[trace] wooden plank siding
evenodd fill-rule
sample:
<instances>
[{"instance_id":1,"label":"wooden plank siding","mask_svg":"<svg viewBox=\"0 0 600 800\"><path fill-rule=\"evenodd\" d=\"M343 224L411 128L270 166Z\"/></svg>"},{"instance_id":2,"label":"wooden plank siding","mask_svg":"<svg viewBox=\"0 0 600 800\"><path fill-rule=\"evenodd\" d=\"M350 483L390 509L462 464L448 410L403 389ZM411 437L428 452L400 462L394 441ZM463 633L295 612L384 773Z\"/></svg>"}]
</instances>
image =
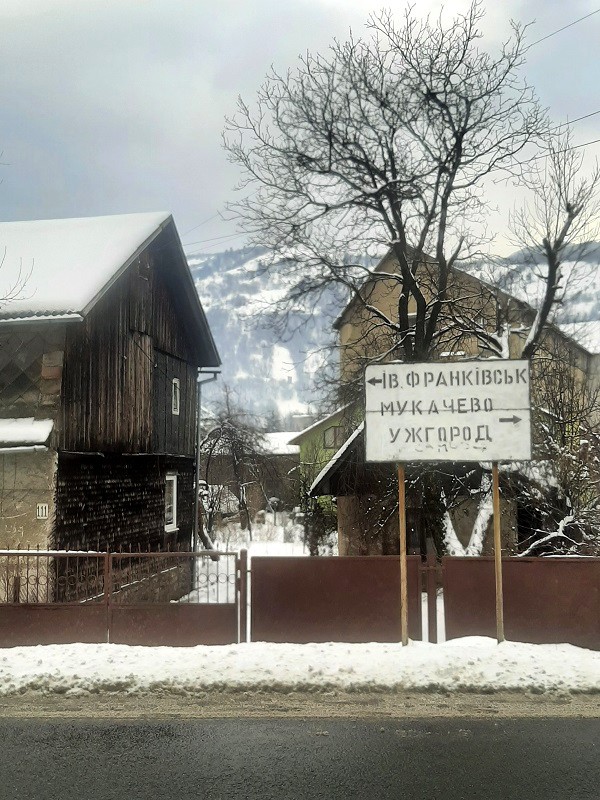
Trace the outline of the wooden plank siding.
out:
<instances>
[{"instance_id":1,"label":"wooden plank siding","mask_svg":"<svg viewBox=\"0 0 600 800\"><path fill-rule=\"evenodd\" d=\"M152 443L153 453L184 454L193 456L195 441L196 387L196 369L183 361L155 349L154 357L155 367L153 374L153 430ZM172 412L172 384L174 377L180 380L180 414L175 416Z\"/></svg>"},{"instance_id":2,"label":"wooden plank siding","mask_svg":"<svg viewBox=\"0 0 600 800\"><path fill-rule=\"evenodd\" d=\"M169 286L168 263L159 239L144 251L98 302L80 325L70 327L67 332L63 378L62 429L61 449L72 452L161 453L193 457L195 436L196 368L193 343L189 341L185 319L174 295L178 288ZM180 415L172 415L172 381L176 376L180 381Z\"/></svg>"}]
</instances>

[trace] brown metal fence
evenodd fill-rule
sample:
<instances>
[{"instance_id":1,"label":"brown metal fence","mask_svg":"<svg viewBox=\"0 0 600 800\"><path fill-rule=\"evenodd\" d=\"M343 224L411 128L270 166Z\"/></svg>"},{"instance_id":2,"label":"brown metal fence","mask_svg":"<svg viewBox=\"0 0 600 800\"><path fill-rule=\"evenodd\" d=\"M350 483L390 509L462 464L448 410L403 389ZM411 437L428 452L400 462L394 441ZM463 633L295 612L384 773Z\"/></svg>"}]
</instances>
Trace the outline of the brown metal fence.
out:
<instances>
[{"instance_id":1,"label":"brown metal fence","mask_svg":"<svg viewBox=\"0 0 600 800\"><path fill-rule=\"evenodd\" d=\"M514 641L538 643L568 643L600 651L600 558L514 558L503 558L504 614L506 638ZM447 639L473 635L495 636L495 591L493 558L444 558L442 566L446 632Z\"/></svg>"},{"instance_id":2,"label":"brown metal fence","mask_svg":"<svg viewBox=\"0 0 600 800\"><path fill-rule=\"evenodd\" d=\"M116 552L0 551L0 646L81 642L109 642L146 645L175 645L224 644L237 642L239 634L239 559L235 553L139 552Z\"/></svg>"},{"instance_id":3,"label":"brown metal fence","mask_svg":"<svg viewBox=\"0 0 600 800\"><path fill-rule=\"evenodd\" d=\"M251 580L251 641L286 642L300 643L333 641L342 642L400 642L400 579L398 558L391 556L358 557L261 557L252 559ZM414 639L421 639L421 596L420 557L408 556L408 604L409 636Z\"/></svg>"},{"instance_id":4,"label":"brown metal fence","mask_svg":"<svg viewBox=\"0 0 600 800\"><path fill-rule=\"evenodd\" d=\"M251 621L250 641L295 642L343 641L347 642L398 641L400 637L399 565L397 557L253 558L249 593L247 553L136 552L130 553L31 551L0 551L0 646L85 642L110 642L143 645L225 644L248 641L248 622ZM565 642L600 650L600 558L509 558L503 559L505 628L509 640L540 643ZM494 564L492 558L444 558L440 565L431 556L425 564L416 556L408 558L409 632L412 639L421 639L421 590L428 590L429 641L436 641L436 607L439 585L443 587L447 639L471 635L495 636L495 607ZM251 599L251 620L247 616L248 595Z\"/></svg>"}]
</instances>

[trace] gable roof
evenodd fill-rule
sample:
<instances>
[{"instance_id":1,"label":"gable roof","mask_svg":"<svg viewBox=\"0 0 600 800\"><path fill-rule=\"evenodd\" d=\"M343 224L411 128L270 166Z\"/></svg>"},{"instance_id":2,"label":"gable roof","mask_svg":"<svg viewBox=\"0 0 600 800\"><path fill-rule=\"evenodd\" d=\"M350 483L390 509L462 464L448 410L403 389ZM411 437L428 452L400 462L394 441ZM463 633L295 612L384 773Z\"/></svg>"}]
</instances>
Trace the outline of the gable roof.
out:
<instances>
[{"instance_id":1,"label":"gable roof","mask_svg":"<svg viewBox=\"0 0 600 800\"><path fill-rule=\"evenodd\" d=\"M351 407L353 403L348 403L336 409L326 416L316 421L298 433L292 434L292 438L289 439L289 445L300 445L307 435L322 426L334 419L335 417Z\"/></svg>"},{"instance_id":2,"label":"gable roof","mask_svg":"<svg viewBox=\"0 0 600 800\"><path fill-rule=\"evenodd\" d=\"M0 298L11 298L7 301L0 301L0 318L39 316L85 316L115 280L172 219L166 212L67 219L41 220L0 223L0 251L4 257L0 273Z\"/></svg>"},{"instance_id":3,"label":"gable roof","mask_svg":"<svg viewBox=\"0 0 600 800\"><path fill-rule=\"evenodd\" d=\"M568 323L553 321L546 324L548 328L560 334L589 355L600 354L600 321L595 321ZM521 308L525 310L535 317L536 311L531 302L531 298L540 285L527 285L523 290L520 296L512 290L512 293L494 284L475 272L459 267L453 266L452 271L467 278L475 281L493 292L519 304ZM399 266L391 250L388 250L374 268L373 273L383 272L388 273ZM357 296L353 295L334 321L332 326L334 330L339 331L344 324L347 316L354 308L358 302ZM365 279L364 284L360 288L361 292L375 279L374 275ZM424 262L435 264L434 258L423 253ZM576 262L568 262L562 266L571 269ZM530 277L540 279L534 271Z\"/></svg>"},{"instance_id":4,"label":"gable roof","mask_svg":"<svg viewBox=\"0 0 600 800\"><path fill-rule=\"evenodd\" d=\"M323 468L313 482L308 491L308 495L312 497L327 495L332 495L336 493L332 486L332 478L345 464L352 455L354 447L362 445L364 426L364 422L361 422L351 435L347 439Z\"/></svg>"},{"instance_id":5,"label":"gable roof","mask_svg":"<svg viewBox=\"0 0 600 800\"><path fill-rule=\"evenodd\" d=\"M217 367L221 362L194 284L172 216L165 212L155 212L67 219L41 220L0 223L0 322L36 321L82 319L89 313L115 282L153 241L168 228L169 246L175 268L171 277L184 304L191 323L190 337L198 342L198 362L200 366Z\"/></svg>"}]
</instances>

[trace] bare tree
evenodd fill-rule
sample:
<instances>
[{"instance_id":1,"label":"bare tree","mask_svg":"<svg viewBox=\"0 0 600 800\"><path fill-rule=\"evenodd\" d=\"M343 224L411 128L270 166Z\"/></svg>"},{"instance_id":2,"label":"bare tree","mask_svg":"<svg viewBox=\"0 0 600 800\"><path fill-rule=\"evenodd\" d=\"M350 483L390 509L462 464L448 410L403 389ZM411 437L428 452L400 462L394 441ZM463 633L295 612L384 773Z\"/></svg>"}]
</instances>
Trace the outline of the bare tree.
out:
<instances>
[{"instance_id":1,"label":"bare tree","mask_svg":"<svg viewBox=\"0 0 600 800\"><path fill-rule=\"evenodd\" d=\"M541 344L545 324L551 319L556 308L575 295L582 282L589 278L589 266L581 264L600 231L600 171L597 166L588 176L583 176L583 154L572 147L570 133L550 137L547 158L530 162L521 180L530 192L531 200L512 216L511 225L515 241L521 247L528 263L534 266L540 291L537 301L535 317L528 332L522 351L522 358L531 358Z\"/></svg>"},{"instance_id":2,"label":"bare tree","mask_svg":"<svg viewBox=\"0 0 600 800\"><path fill-rule=\"evenodd\" d=\"M548 120L532 89L520 76L526 52L526 27L513 23L512 35L493 56L480 49L481 2L474 0L466 13L449 22L419 18L411 7L398 23L388 11L370 17L367 38L333 43L326 55L304 55L294 71L269 74L253 107L240 100L237 115L228 121L224 140L231 159L243 169L245 197L231 208L254 243L266 246L274 254L268 269L285 276L287 294L279 301L282 320L291 309L305 309L333 285L341 288L361 324L355 325L352 340L341 337L343 401L360 397L363 368L367 362L391 360L424 361L444 354L531 358L542 347L546 326L565 297L567 284L563 258L586 239L596 210L597 173L582 181L579 175L581 159L565 140L550 137ZM512 274L507 265L494 260L488 282L472 277L472 263L486 245L487 190L490 180L515 175L533 193L530 206L512 217L513 230L526 254L535 254L530 272ZM489 490L480 470L477 480L480 514L467 548L480 549L489 516ZM533 270L540 292L533 307L522 291L513 296L517 281L527 280ZM533 160L531 146L548 143L548 160ZM445 489L443 506L450 510L460 479ZM443 475L430 486L432 497L439 496L445 479Z\"/></svg>"},{"instance_id":3,"label":"bare tree","mask_svg":"<svg viewBox=\"0 0 600 800\"><path fill-rule=\"evenodd\" d=\"M305 306L334 282L368 311L386 346L373 353L372 358L400 357L406 360L427 360L437 348L444 327L441 323L454 278L453 268L478 250L485 233L483 225L487 208L484 191L487 179L512 169L529 144L538 140L548 124L531 88L518 77L526 49L523 26L514 24L511 37L494 57L478 48L481 5L475 0L467 13L445 26L442 21L419 20L411 7L399 25L388 11L372 16L367 25L371 38L333 43L327 56L306 54L297 69L284 75L271 72L261 90L253 110L240 99L238 113L229 122L224 137L231 159L243 168L249 194L232 208L254 242L267 246L274 254L272 269L286 271L288 290L281 310ZM379 290L395 293L393 307L384 311L374 299ZM388 252L393 256L394 268L375 267L378 257Z\"/></svg>"},{"instance_id":4,"label":"bare tree","mask_svg":"<svg viewBox=\"0 0 600 800\"><path fill-rule=\"evenodd\" d=\"M265 428L260 419L244 410L234 399L230 390L225 386L223 400L210 421L201 445L201 455L207 499L207 510L215 515L224 504L231 506L231 496L235 497L242 527L247 529L252 540L252 516L259 508L271 507L271 496L276 489L286 495L290 493L294 477L282 473L266 448Z\"/></svg>"},{"instance_id":5,"label":"bare tree","mask_svg":"<svg viewBox=\"0 0 600 800\"><path fill-rule=\"evenodd\" d=\"M541 343L533 362L534 382L533 406L534 410L534 445L537 459L529 465L520 465L511 478L520 500L521 516L519 551L521 555L556 553L597 555L600 551L600 438L596 423L600 417L600 386L586 371L586 356L555 339Z\"/></svg>"}]
</instances>

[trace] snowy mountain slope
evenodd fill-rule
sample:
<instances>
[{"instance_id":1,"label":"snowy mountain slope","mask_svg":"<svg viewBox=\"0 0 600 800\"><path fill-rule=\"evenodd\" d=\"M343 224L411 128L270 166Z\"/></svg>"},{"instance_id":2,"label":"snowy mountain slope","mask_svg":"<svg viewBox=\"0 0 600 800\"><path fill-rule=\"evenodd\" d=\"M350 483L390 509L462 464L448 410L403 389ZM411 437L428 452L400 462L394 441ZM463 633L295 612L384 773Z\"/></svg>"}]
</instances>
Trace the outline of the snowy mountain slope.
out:
<instances>
[{"instance_id":1,"label":"snowy mountain slope","mask_svg":"<svg viewBox=\"0 0 600 800\"><path fill-rule=\"evenodd\" d=\"M333 339L331 324L343 307L343 299L328 295L294 315L294 333L282 342L270 323L275 306L286 290L278 273L265 274L264 268L267 252L258 248L244 248L214 254L188 253L188 259L199 295L210 324L223 363L221 379L204 390L208 403L219 397L225 384L232 389L240 403L249 410L262 415L275 413L283 418L315 408L320 400L313 383L329 357L324 349ZM571 324L600 320L600 244L589 248L586 261L576 266L574 262L565 262L565 282L570 300L557 309L556 320L570 336L586 339L581 344L600 353L600 324ZM518 253L493 267L482 263L469 265L468 269L487 282L498 284L508 292L533 304L542 289L539 265L526 263L522 254Z\"/></svg>"},{"instance_id":2,"label":"snowy mountain slope","mask_svg":"<svg viewBox=\"0 0 600 800\"><path fill-rule=\"evenodd\" d=\"M295 333L282 342L269 324L273 309L286 290L276 276L263 274L265 251L253 247L209 255L189 252L188 260L201 301L208 318L215 341L223 363L221 378L216 389L211 388L209 397L217 398L224 385L232 389L242 405L255 413L270 414L274 412L283 418L315 408L319 399L314 388L314 378L323 367L325 356L324 348L332 339L330 319L324 319L323 303L295 315Z\"/></svg>"}]
</instances>

